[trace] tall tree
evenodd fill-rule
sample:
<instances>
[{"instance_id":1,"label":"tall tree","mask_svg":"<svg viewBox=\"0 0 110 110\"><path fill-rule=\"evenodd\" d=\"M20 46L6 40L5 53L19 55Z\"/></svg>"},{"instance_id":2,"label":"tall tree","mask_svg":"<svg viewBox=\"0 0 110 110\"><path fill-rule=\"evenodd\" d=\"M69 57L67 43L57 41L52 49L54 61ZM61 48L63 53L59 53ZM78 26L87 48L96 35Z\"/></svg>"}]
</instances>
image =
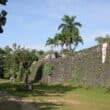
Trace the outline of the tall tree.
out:
<instances>
[{"instance_id":1,"label":"tall tree","mask_svg":"<svg viewBox=\"0 0 110 110\"><path fill-rule=\"evenodd\" d=\"M96 41L100 44L106 43L110 43L110 35L106 35L105 37L100 36L95 38L95 42Z\"/></svg>"},{"instance_id":2,"label":"tall tree","mask_svg":"<svg viewBox=\"0 0 110 110\"><path fill-rule=\"evenodd\" d=\"M56 47L56 42L54 38L48 38L48 40L46 42L46 46L49 45L51 46L51 50L52 52L55 45Z\"/></svg>"},{"instance_id":3,"label":"tall tree","mask_svg":"<svg viewBox=\"0 0 110 110\"><path fill-rule=\"evenodd\" d=\"M84 43L82 37L77 35L76 36L74 39L74 51L80 42L82 45Z\"/></svg>"},{"instance_id":4,"label":"tall tree","mask_svg":"<svg viewBox=\"0 0 110 110\"><path fill-rule=\"evenodd\" d=\"M62 19L63 23L60 24L58 28L60 30L61 30L62 33L65 34L66 37L65 42L67 46L68 50L71 50L71 44L74 44L72 43L77 42L73 40L76 39L75 37L79 36L79 27L81 27L82 26L80 22L75 22L76 16L69 17L68 15L64 15L64 17Z\"/></svg>"},{"instance_id":5,"label":"tall tree","mask_svg":"<svg viewBox=\"0 0 110 110\"><path fill-rule=\"evenodd\" d=\"M66 40L65 35L61 34L63 33L59 33L57 34L56 34L54 38L56 42L56 44L61 46L61 49L62 51L65 43L65 38Z\"/></svg>"},{"instance_id":6,"label":"tall tree","mask_svg":"<svg viewBox=\"0 0 110 110\"><path fill-rule=\"evenodd\" d=\"M6 18L7 12L4 10L3 9L0 13L0 33L3 33L3 27L6 23ZM0 4L2 5L6 5L6 4L8 0L0 0Z\"/></svg>"}]
</instances>

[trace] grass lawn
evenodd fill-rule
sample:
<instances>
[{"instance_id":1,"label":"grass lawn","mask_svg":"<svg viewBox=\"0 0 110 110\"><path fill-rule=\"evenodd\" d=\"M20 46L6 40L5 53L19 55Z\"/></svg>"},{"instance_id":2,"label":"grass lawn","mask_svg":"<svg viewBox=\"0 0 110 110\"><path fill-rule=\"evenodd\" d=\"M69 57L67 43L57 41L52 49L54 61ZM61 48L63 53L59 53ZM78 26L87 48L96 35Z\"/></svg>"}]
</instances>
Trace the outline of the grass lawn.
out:
<instances>
[{"instance_id":1,"label":"grass lawn","mask_svg":"<svg viewBox=\"0 0 110 110\"><path fill-rule=\"evenodd\" d=\"M34 85L34 90L32 91L25 91L23 83L15 82L17 83L10 83L9 81L5 81L1 80L0 83L0 110L110 110L110 92L106 92L106 90L102 88L82 88L77 86L73 84L55 84L51 85L37 84Z\"/></svg>"}]
</instances>

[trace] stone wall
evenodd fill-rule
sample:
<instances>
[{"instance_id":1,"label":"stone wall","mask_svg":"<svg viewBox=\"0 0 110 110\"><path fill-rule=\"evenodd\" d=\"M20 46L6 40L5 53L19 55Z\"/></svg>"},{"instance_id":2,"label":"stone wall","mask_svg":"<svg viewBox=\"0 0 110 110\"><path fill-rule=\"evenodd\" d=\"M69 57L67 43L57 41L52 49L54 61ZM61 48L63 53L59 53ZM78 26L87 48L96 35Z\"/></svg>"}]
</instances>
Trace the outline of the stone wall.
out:
<instances>
[{"instance_id":1,"label":"stone wall","mask_svg":"<svg viewBox=\"0 0 110 110\"><path fill-rule=\"evenodd\" d=\"M110 85L110 46L107 50L107 59L103 65L102 63L102 59L101 46L97 46L77 52L75 55L70 55L66 58L59 58L51 60L45 61L47 62L53 65L54 65L53 73L52 75L48 75L44 73L43 72L43 76L41 80L44 82L51 83L62 82L66 82L71 80L81 84L83 85L96 86L103 86Z\"/></svg>"},{"instance_id":2,"label":"stone wall","mask_svg":"<svg viewBox=\"0 0 110 110\"><path fill-rule=\"evenodd\" d=\"M72 70L72 75L74 76L72 76L75 81L81 83L79 84L94 86L105 86L110 84L110 48L107 49L107 56L106 60L104 64L102 64L102 57L101 46L98 46L85 50L82 51L82 57L78 59L74 59L74 62ZM79 51L78 55L80 53Z\"/></svg>"},{"instance_id":3,"label":"stone wall","mask_svg":"<svg viewBox=\"0 0 110 110\"><path fill-rule=\"evenodd\" d=\"M71 58L62 59L64 58L56 58L58 59L53 59L45 61L47 63L51 65L53 65L53 71L52 75L48 75L45 73L43 73L42 81L44 82L51 83L63 82L67 82L67 81L71 80L72 72L72 63L70 59Z\"/></svg>"}]
</instances>

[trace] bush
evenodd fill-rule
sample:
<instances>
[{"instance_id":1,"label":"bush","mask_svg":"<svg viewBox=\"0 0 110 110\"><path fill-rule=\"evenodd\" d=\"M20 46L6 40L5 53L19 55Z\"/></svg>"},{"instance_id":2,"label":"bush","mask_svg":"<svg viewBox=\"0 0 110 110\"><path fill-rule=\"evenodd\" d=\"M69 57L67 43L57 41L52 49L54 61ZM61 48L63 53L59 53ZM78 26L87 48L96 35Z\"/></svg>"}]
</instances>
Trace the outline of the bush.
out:
<instances>
[{"instance_id":1,"label":"bush","mask_svg":"<svg viewBox=\"0 0 110 110\"><path fill-rule=\"evenodd\" d=\"M54 67L52 66L54 65L46 64L48 63L44 64L43 71L45 73L49 75L52 75Z\"/></svg>"}]
</instances>

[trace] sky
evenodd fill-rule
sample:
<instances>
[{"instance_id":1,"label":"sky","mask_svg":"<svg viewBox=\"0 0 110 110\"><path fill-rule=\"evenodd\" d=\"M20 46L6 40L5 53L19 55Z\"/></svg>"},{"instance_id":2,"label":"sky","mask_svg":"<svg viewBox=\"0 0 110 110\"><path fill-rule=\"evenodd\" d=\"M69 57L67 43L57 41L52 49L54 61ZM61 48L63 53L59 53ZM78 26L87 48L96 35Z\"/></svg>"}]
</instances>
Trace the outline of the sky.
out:
<instances>
[{"instance_id":1,"label":"sky","mask_svg":"<svg viewBox=\"0 0 110 110\"><path fill-rule=\"evenodd\" d=\"M76 50L82 50L80 49L88 48L97 44L95 40L94 39L98 36L105 36L106 34L110 34L110 0L8 0L7 6L0 6L0 9L6 9L8 13L7 20L7 22L4 28L4 33L0 35L0 47L3 47L7 45L11 45L14 43L24 46L27 48L30 48L40 50L47 50L51 48L45 46L46 41L49 37L53 37L56 33L60 32L58 30L58 26L62 23L61 18L65 15L73 16L77 16L76 21L80 22L83 25L80 29L80 33L84 41L84 45L79 45Z\"/></svg>"}]
</instances>

